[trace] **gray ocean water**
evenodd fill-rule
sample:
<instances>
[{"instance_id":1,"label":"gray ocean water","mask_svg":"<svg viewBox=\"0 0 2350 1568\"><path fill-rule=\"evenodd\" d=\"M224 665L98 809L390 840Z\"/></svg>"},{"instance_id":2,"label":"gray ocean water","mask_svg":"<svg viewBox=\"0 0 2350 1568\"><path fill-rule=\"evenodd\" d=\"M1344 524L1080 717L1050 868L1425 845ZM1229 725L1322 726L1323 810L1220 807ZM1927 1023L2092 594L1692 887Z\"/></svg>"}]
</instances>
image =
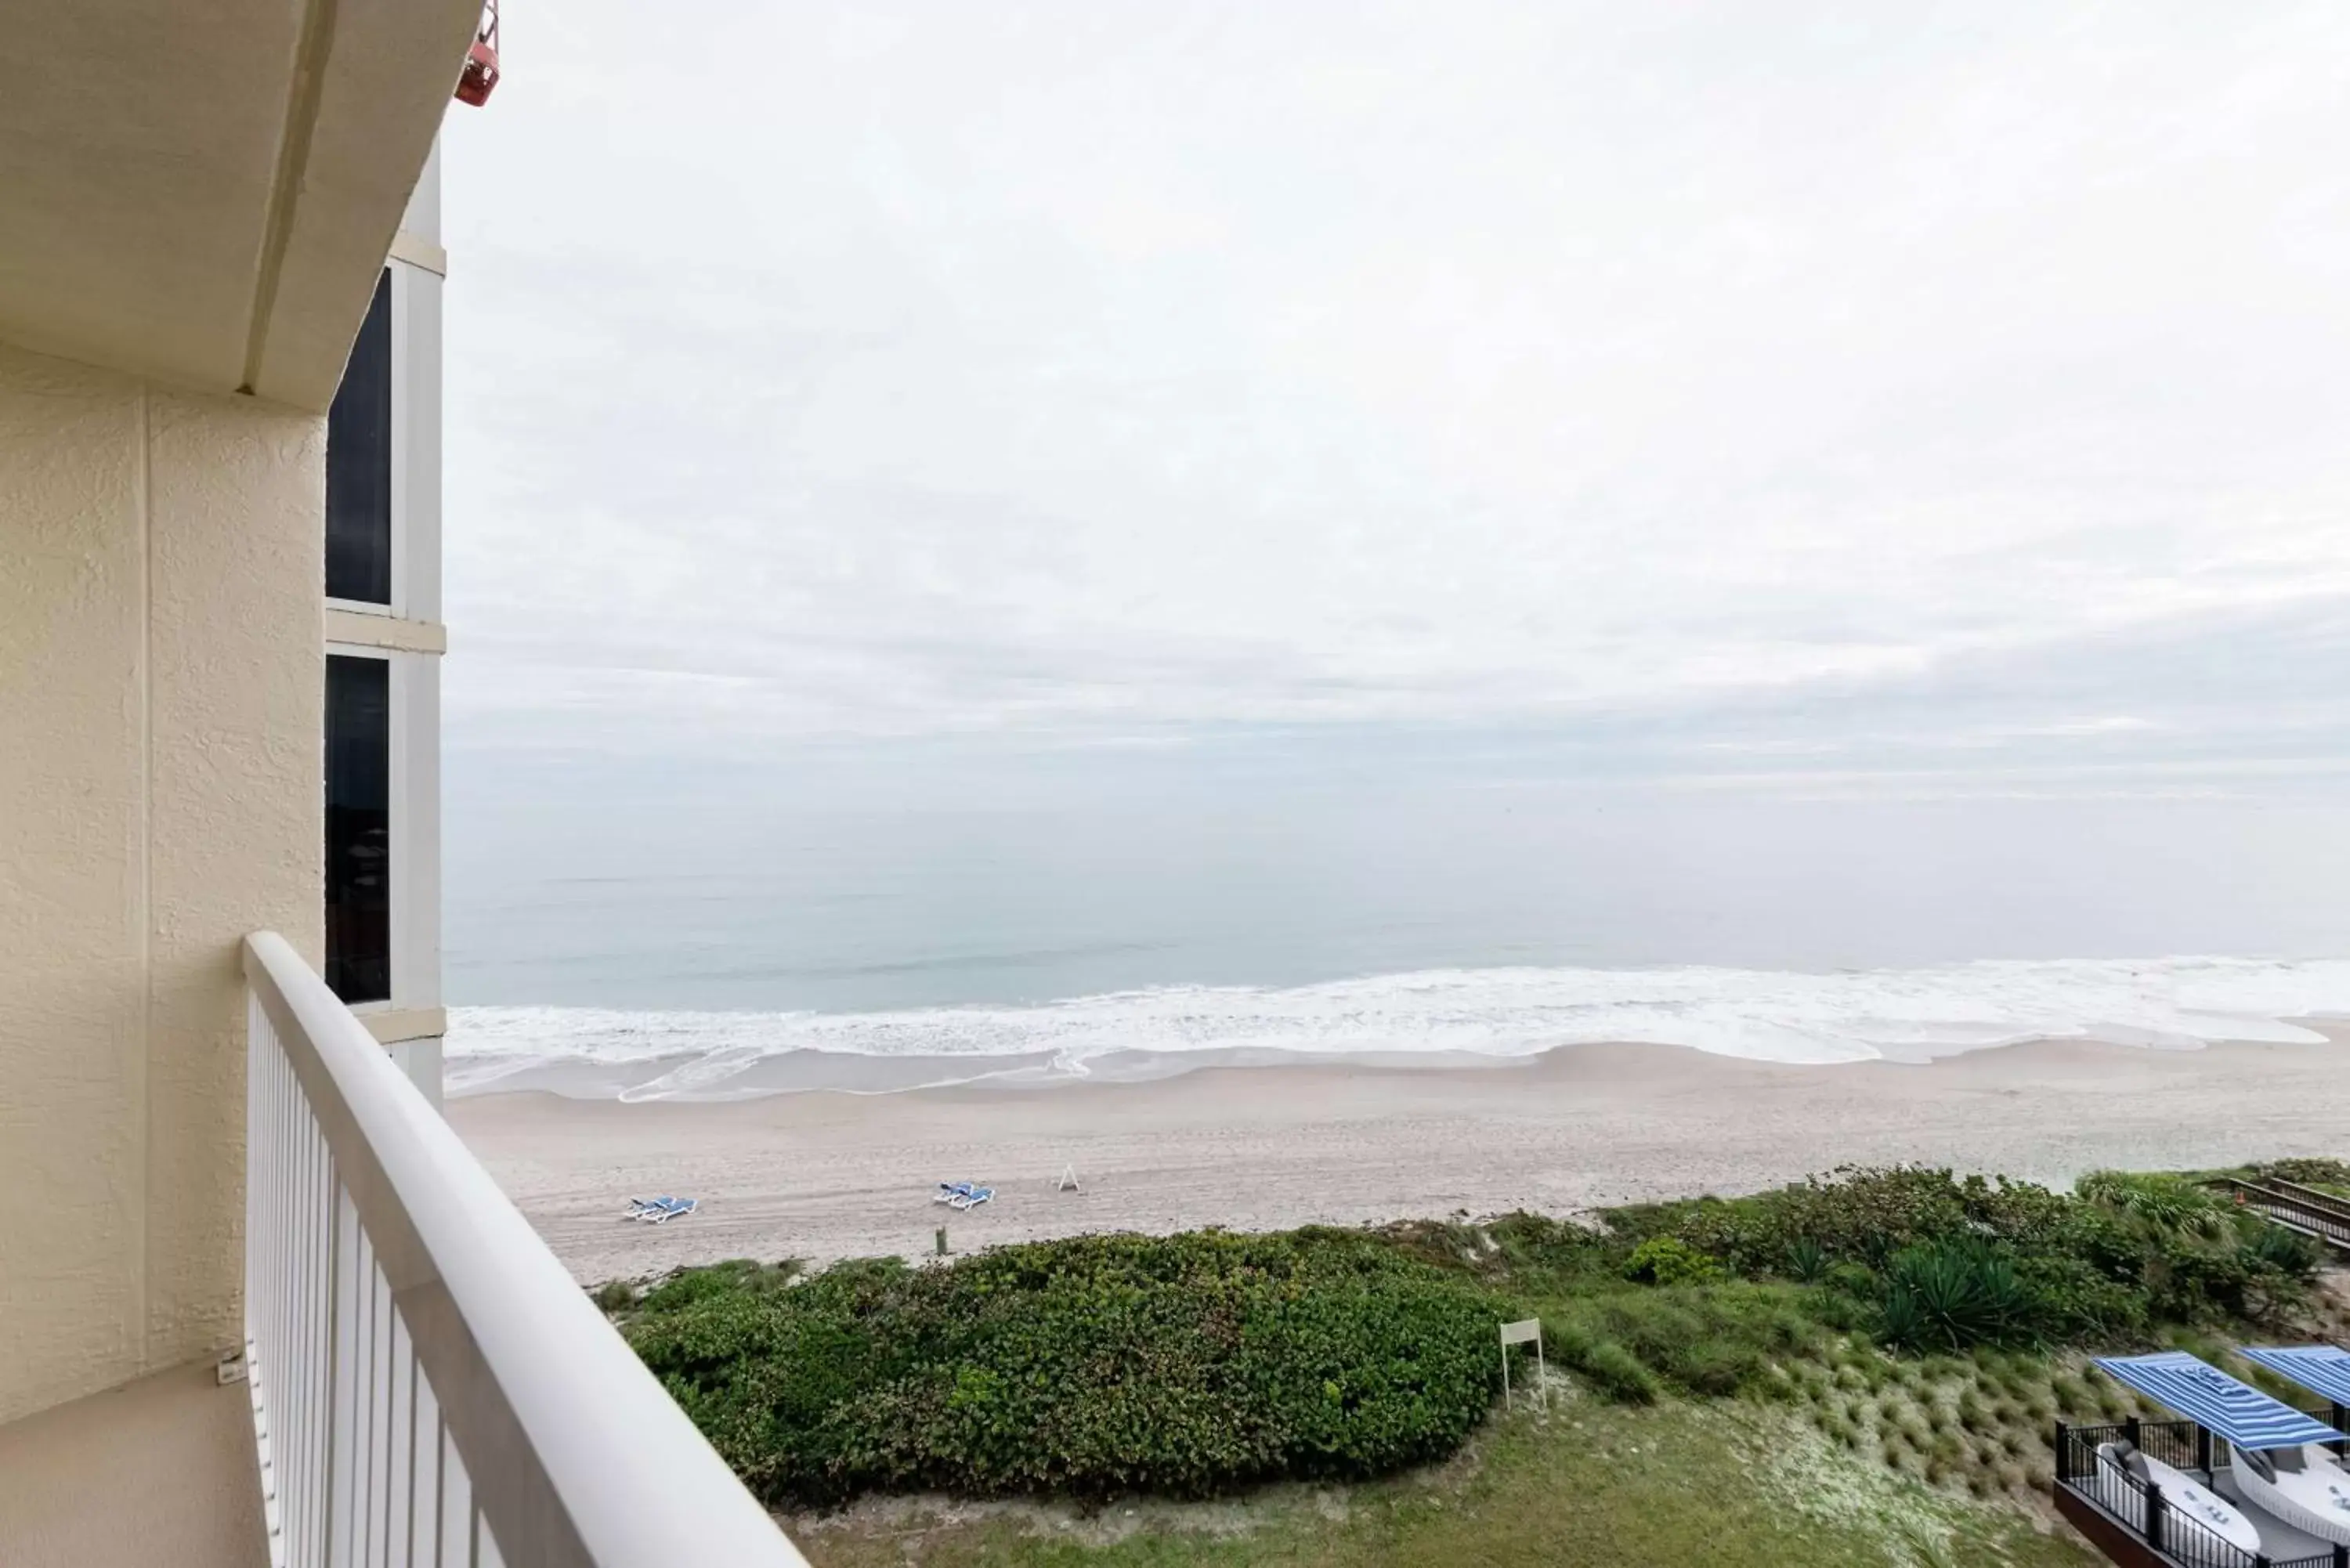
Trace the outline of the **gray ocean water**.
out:
<instances>
[{"instance_id":1,"label":"gray ocean water","mask_svg":"<svg viewBox=\"0 0 2350 1568\"><path fill-rule=\"evenodd\" d=\"M459 1022L451 1050L549 1060L636 1055L714 1084L745 1064L793 1052L1072 1062L1121 1050L1520 1051L1597 1032L1805 1060L2082 1030L2158 1039L2255 1032L2196 1020L2349 1011L2350 811L2329 803L2189 800L1749 801L1555 784L1384 783L1374 775L1315 787L1065 788L1035 802L961 795L951 780L878 781L861 800L827 780L763 779L757 773L577 776L546 762L537 770L451 770L446 977ZM2222 971L2155 961L2237 960Z\"/></svg>"}]
</instances>

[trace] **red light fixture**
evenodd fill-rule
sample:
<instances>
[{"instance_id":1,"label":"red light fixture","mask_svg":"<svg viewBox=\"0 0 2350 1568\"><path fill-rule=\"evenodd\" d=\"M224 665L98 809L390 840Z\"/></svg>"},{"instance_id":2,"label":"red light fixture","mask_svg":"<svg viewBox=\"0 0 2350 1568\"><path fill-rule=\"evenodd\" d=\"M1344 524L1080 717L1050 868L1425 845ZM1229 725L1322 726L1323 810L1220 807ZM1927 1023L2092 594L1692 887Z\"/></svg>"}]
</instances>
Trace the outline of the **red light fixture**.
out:
<instances>
[{"instance_id":1,"label":"red light fixture","mask_svg":"<svg viewBox=\"0 0 2350 1568\"><path fill-rule=\"evenodd\" d=\"M454 95L458 100L474 107L484 106L501 77L497 48L499 29L497 0L487 0L475 40L472 44Z\"/></svg>"}]
</instances>

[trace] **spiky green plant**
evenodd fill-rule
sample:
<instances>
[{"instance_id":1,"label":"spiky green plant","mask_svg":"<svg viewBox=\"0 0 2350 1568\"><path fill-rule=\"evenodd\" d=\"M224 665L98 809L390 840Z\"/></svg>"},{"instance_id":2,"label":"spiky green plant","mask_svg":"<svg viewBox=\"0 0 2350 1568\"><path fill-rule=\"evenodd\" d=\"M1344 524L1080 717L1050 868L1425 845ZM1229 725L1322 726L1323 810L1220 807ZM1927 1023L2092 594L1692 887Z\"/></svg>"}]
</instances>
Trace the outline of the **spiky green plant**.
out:
<instances>
[{"instance_id":1,"label":"spiky green plant","mask_svg":"<svg viewBox=\"0 0 2350 1568\"><path fill-rule=\"evenodd\" d=\"M1884 1295L1880 1302L1881 1332L1887 1342L1910 1351L1955 1350L1977 1345L2031 1339L2033 1297L2006 1259L1978 1242L1960 1241L1906 1249L1888 1261Z\"/></svg>"},{"instance_id":2,"label":"spiky green plant","mask_svg":"<svg viewBox=\"0 0 2350 1568\"><path fill-rule=\"evenodd\" d=\"M2210 1189L2174 1174L2103 1170L2084 1175L2074 1186L2077 1196L2113 1212L2128 1215L2167 1232L2209 1240L2225 1238L2231 1224L2229 1210Z\"/></svg>"}]
</instances>

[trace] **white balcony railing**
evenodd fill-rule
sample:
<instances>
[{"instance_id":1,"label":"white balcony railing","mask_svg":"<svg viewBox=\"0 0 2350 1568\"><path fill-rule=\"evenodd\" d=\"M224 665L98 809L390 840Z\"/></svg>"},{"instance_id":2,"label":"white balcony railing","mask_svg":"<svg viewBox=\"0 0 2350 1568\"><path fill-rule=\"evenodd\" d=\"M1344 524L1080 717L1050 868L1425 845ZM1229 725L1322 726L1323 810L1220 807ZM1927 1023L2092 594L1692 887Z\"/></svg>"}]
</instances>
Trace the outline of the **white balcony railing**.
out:
<instances>
[{"instance_id":1,"label":"white balcony railing","mask_svg":"<svg viewBox=\"0 0 2350 1568\"><path fill-rule=\"evenodd\" d=\"M274 1568L414 1565L452 1568L804 1568L804 1560L617 1334L452 1131L352 1015L278 935L261 932L246 941L250 1040L245 1343Z\"/></svg>"}]
</instances>

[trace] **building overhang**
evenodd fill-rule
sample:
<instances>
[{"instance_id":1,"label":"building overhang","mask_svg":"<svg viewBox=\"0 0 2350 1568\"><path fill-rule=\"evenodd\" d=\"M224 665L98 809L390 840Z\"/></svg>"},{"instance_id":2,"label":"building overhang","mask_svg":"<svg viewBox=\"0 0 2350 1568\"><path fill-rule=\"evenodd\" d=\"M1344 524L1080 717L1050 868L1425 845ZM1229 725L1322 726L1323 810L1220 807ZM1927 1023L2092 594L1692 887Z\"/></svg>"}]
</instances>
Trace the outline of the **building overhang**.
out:
<instances>
[{"instance_id":1,"label":"building overhang","mask_svg":"<svg viewBox=\"0 0 2350 1568\"><path fill-rule=\"evenodd\" d=\"M0 338L39 351L215 391L241 391L313 411L328 406L403 211L447 109L481 10L480 0L77 0L16 9L0 60Z\"/></svg>"}]
</instances>

